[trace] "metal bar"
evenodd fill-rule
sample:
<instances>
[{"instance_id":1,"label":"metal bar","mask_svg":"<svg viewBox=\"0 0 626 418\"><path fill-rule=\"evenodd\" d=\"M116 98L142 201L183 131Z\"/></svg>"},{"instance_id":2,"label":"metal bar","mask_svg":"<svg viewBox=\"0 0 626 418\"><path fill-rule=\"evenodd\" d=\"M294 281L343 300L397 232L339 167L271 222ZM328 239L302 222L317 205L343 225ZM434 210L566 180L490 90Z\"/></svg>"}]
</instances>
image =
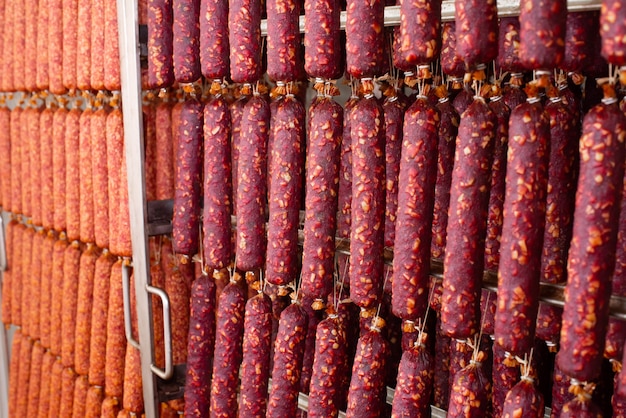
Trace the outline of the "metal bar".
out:
<instances>
[{"instance_id":1,"label":"metal bar","mask_svg":"<svg viewBox=\"0 0 626 418\"><path fill-rule=\"evenodd\" d=\"M151 369L154 360L153 351L154 343L152 329L152 315L151 296L144 290L150 279L148 245L146 232L147 228L147 204L145 196L145 188L142 105L138 14L138 2L134 0L117 0L117 8L119 31L119 42L122 90L122 106L124 125L124 137L128 176L128 191L132 244L137 317L139 334L139 339L142 343L141 358L144 406L146 417L159 417L159 406L156 389L156 378Z\"/></svg>"},{"instance_id":2,"label":"metal bar","mask_svg":"<svg viewBox=\"0 0 626 418\"><path fill-rule=\"evenodd\" d=\"M170 379L174 375L173 355L172 344L171 313L169 297L165 291L157 287L146 285L146 291L151 294L157 295L161 300L163 308L163 327L164 337L165 359L165 369L160 368L153 362L150 367L153 373L161 378L161 379L166 380Z\"/></svg>"},{"instance_id":3,"label":"metal bar","mask_svg":"<svg viewBox=\"0 0 626 418\"><path fill-rule=\"evenodd\" d=\"M599 10L601 5L601 0L568 0L568 11L574 12ZM519 15L520 9L520 0L498 0L498 13L499 17L515 16ZM400 22L400 10L399 6L385 6L384 26L399 26ZM453 21L455 12L454 0L444 0L442 3L442 21ZM341 30L345 30L346 24L346 12L342 11L340 17L340 26ZM305 19L304 15L301 15L299 21L300 33L304 33ZM267 21L262 19L261 26L261 31L263 36L267 35Z\"/></svg>"},{"instance_id":4,"label":"metal bar","mask_svg":"<svg viewBox=\"0 0 626 418\"><path fill-rule=\"evenodd\" d=\"M130 271L131 267L128 262L128 260L124 260L122 267L123 300L124 316L125 334L128 342L134 347L139 350L141 350L140 343L133 337L132 322L131 302L130 291L130 278L131 274Z\"/></svg>"}]
</instances>

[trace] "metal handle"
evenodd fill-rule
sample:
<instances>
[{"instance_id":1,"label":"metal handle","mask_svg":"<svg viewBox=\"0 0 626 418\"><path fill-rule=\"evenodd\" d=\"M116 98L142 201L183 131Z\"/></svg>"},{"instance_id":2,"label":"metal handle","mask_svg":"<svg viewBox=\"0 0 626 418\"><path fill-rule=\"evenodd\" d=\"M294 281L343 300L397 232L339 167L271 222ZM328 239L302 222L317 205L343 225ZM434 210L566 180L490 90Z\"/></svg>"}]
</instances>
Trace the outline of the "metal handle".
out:
<instances>
[{"instance_id":1,"label":"metal handle","mask_svg":"<svg viewBox=\"0 0 626 418\"><path fill-rule=\"evenodd\" d=\"M132 346L139 350L141 349L138 341L134 339L132 332L132 319L131 314L130 291L130 265L124 262L122 265L123 296L124 314L124 318L125 332L127 340Z\"/></svg>"},{"instance_id":2,"label":"metal handle","mask_svg":"<svg viewBox=\"0 0 626 418\"><path fill-rule=\"evenodd\" d=\"M163 323L165 354L165 369L161 369L154 363L151 364L150 368L153 373L164 380L170 379L173 375L174 369L173 365L172 342L171 320L170 311L170 301L166 292L160 288L149 285L146 285L146 289L149 293L157 296L161 299L163 310Z\"/></svg>"},{"instance_id":3,"label":"metal handle","mask_svg":"<svg viewBox=\"0 0 626 418\"><path fill-rule=\"evenodd\" d=\"M2 272L6 271L7 267L6 244L5 239L4 222L0 212L0 272Z\"/></svg>"}]
</instances>

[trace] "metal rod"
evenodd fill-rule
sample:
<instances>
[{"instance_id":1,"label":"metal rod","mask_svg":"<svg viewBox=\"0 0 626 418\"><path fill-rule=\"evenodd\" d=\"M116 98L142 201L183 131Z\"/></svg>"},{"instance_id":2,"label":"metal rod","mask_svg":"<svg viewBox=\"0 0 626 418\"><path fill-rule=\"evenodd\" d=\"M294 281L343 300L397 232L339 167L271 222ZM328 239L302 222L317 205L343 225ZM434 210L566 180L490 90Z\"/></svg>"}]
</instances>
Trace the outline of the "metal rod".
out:
<instances>
[{"instance_id":1,"label":"metal rod","mask_svg":"<svg viewBox=\"0 0 626 418\"><path fill-rule=\"evenodd\" d=\"M130 278L131 274L130 271L131 267L128 263L128 260L124 260L122 267L123 302L125 333L127 340L132 346L141 351L140 343L133 337L132 322L131 302L130 291Z\"/></svg>"},{"instance_id":2,"label":"metal rod","mask_svg":"<svg viewBox=\"0 0 626 418\"><path fill-rule=\"evenodd\" d=\"M164 337L165 359L165 368L161 369L154 363L151 364L151 368L152 372L164 380L168 380L173 376L174 370L173 359L172 340L171 317L171 307L169 297L165 291L157 287L146 285L146 291L151 294L157 295L161 299L163 310L163 327Z\"/></svg>"}]
</instances>

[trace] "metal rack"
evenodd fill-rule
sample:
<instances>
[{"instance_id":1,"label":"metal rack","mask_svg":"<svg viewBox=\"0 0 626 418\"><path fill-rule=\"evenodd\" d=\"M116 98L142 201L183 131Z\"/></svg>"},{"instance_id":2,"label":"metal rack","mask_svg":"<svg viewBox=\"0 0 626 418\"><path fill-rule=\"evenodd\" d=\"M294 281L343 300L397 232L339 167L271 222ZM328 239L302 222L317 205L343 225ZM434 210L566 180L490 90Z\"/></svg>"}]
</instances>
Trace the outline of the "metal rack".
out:
<instances>
[{"instance_id":1,"label":"metal rack","mask_svg":"<svg viewBox=\"0 0 626 418\"><path fill-rule=\"evenodd\" d=\"M175 371L171 364L164 370L158 369L154 363L154 347L151 294L157 294L164 300L165 318L168 314L167 294L151 286L148 247L148 235L167 233L167 222L150 222L150 216L171 213L171 207L148 204L145 191L142 107L138 7L136 0L117 0L119 25L119 42L120 50L125 146L128 174L129 204L133 252L132 266L134 270L136 302L139 334L138 339L141 357L145 411L147 417L159 417L158 387L164 387ZM550 304L562 305L562 287L544 285L542 289L542 299ZM587 11L600 9L601 0L568 0L568 11ZM497 0L500 17L519 15L519 0ZM385 26L397 26L400 22L399 6L385 7ZM612 298L611 303L612 314L626 320L626 301L621 298ZM454 20L454 0L444 0L442 6L442 17L444 21ZM485 287L494 288L497 282L493 273L485 273ZM445 411L434 409L433 416L440 417L445 416ZM433 274L441 273L441 266L433 263ZM344 11L341 15L341 28L345 28L346 15ZM304 409L307 400L304 394L300 400L300 404ZM267 24L264 20L261 25L263 34L266 34ZM304 32L304 16L300 20L300 31ZM388 403L393 398L392 389L388 389ZM0 375L0 382L6 377ZM346 251L339 246L338 251ZM9 384L3 384L5 389Z\"/></svg>"}]
</instances>

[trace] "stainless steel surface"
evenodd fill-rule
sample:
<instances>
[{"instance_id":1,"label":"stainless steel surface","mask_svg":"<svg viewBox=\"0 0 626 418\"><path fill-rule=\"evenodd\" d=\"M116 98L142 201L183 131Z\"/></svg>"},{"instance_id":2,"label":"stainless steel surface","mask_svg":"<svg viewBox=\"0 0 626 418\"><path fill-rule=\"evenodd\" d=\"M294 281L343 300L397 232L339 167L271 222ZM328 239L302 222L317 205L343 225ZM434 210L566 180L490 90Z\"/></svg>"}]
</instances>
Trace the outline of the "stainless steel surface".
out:
<instances>
[{"instance_id":1,"label":"stainless steel surface","mask_svg":"<svg viewBox=\"0 0 626 418\"><path fill-rule=\"evenodd\" d=\"M147 206L145 194L142 105L138 13L138 2L134 0L117 0L117 8L119 27L119 41L122 89L121 93L124 124L124 137L128 184L130 221L133 255L134 276L139 339L142 345L141 354L142 375L145 415L150 418L159 416L159 406L156 389L156 378L151 369L154 360L151 297L145 290L150 278L147 233Z\"/></svg>"},{"instance_id":2,"label":"stainless steel surface","mask_svg":"<svg viewBox=\"0 0 626 418\"><path fill-rule=\"evenodd\" d=\"M4 221L0 215L0 272L6 271L7 267L6 244L5 238L5 234Z\"/></svg>"},{"instance_id":3,"label":"stainless steel surface","mask_svg":"<svg viewBox=\"0 0 626 418\"><path fill-rule=\"evenodd\" d=\"M172 337L170 307L170 301L167 293L163 290L157 287L146 285L146 291L151 294L157 295L161 299L163 310L163 324L165 356L165 368L161 370L154 362L150 366L151 371L162 379L167 380L173 376L174 367L173 362Z\"/></svg>"},{"instance_id":4,"label":"stainless steel surface","mask_svg":"<svg viewBox=\"0 0 626 418\"><path fill-rule=\"evenodd\" d=\"M131 302L130 289L130 279L131 275L130 271L132 267L129 264L127 260L124 260L122 267L123 300L125 334L128 342L134 347L139 350L141 350L140 343L133 337L132 322Z\"/></svg>"}]
</instances>

